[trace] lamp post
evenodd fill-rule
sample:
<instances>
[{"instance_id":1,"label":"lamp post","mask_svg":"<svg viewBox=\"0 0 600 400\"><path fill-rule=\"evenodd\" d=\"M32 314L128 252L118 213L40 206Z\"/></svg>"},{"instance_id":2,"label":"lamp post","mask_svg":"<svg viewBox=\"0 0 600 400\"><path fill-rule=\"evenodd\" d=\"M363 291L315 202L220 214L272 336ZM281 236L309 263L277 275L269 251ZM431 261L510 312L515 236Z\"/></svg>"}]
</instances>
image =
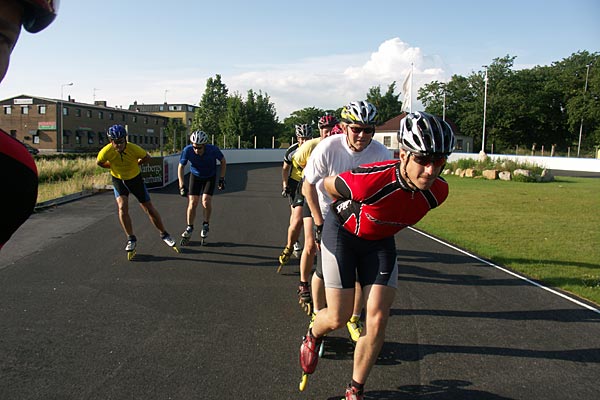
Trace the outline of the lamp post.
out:
<instances>
[{"instance_id":1,"label":"lamp post","mask_svg":"<svg viewBox=\"0 0 600 400\"><path fill-rule=\"evenodd\" d=\"M484 65L485 70L485 74L484 81L485 82L484 89L484 98L483 119L482 141L482 149L481 147L480 155L485 155L485 145L486 123L486 116L487 98L488 76L488 66Z\"/></svg>"},{"instance_id":2,"label":"lamp post","mask_svg":"<svg viewBox=\"0 0 600 400\"><path fill-rule=\"evenodd\" d=\"M168 89L164 91L164 103L167 104L167 92L169 91Z\"/></svg>"},{"instance_id":3,"label":"lamp post","mask_svg":"<svg viewBox=\"0 0 600 400\"><path fill-rule=\"evenodd\" d=\"M584 122L583 114L581 120L580 124L579 137L578 144L577 157L581 156L580 155L580 151L582 138L583 120ZM591 64L587 64L586 78L584 87L583 98L584 104L585 102L585 96L587 89L588 83L589 71Z\"/></svg>"},{"instance_id":4,"label":"lamp post","mask_svg":"<svg viewBox=\"0 0 600 400\"><path fill-rule=\"evenodd\" d=\"M69 82L71 83L61 84L61 92L60 113L60 128L59 132L60 148L60 152L62 153L64 149L63 148L63 135L64 131L63 124L64 107L63 96L63 90L65 86L73 86L73 82Z\"/></svg>"}]
</instances>

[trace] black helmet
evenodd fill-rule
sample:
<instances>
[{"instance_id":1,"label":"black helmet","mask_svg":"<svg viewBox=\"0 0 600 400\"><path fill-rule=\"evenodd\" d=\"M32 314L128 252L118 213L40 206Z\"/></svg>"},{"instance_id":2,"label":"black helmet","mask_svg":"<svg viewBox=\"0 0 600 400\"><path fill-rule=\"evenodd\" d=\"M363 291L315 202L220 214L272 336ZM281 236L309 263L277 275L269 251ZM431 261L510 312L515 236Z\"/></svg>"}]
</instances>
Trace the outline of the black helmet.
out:
<instances>
[{"instance_id":1,"label":"black helmet","mask_svg":"<svg viewBox=\"0 0 600 400\"><path fill-rule=\"evenodd\" d=\"M23 26L29 33L36 33L46 28L56 17L59 6L59 0L20 0L24 8Z\"/></svg>"}]
</instances>

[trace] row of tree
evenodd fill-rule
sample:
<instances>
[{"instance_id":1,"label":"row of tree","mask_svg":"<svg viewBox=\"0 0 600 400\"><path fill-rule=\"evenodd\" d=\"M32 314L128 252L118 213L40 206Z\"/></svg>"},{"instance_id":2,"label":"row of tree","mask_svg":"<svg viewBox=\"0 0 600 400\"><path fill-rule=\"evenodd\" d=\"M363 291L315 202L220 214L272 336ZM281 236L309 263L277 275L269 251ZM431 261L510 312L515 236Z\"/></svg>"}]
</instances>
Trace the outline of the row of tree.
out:
<instances>
[{"instance_id":1,"label":"row of tree","mask_svg":"<svg viewBox=\"0 0 600 400\"><path fill-rule=\"evenodd\" d=\"M486 151L503 152L514 152L515 147L555 148L564 152L569 148L579 148L580 131L582 153L591 154L600 143L600 75L597 68L600 54L582 51L552 65L519 70L513 68L515 57L507 56L495 59L489 66L466 77L455 75L447 82L433 81L418 89L418 97L427 112L443 116L452 121L461 135L474 137L475 149L481 148L484 102L486 109L485 117ZM310 123L316 130L318 118L326 114L339 116L341 109L331 110L309 107L295 111L282 122L278 120L275 107L266 93L249 90L245 98L238 93L230 94L220 75L208 79L192 124L192 129L201 129L214 135L218 144L225 147L260 148L271 147L276 137L275 147L292 142L295 124ZM371 87L365 97L377 107L380 124L400 114L402 109L401 93L396 93L396 82L392 82L383 94L380 86ZM167 128L167 138L173 137L173 148L179 148L178 139L185 135L185 126L171 122Z\"/></svg>"}]
</instances>

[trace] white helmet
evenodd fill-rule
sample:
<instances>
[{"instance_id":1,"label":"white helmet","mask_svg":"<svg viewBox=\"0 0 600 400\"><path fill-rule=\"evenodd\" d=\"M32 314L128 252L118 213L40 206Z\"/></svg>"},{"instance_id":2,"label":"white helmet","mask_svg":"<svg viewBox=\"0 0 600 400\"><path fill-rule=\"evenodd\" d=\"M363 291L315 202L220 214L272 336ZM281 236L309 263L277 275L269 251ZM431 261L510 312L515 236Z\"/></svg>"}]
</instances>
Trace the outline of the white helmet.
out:
<instances>
[{"instance_id":1,"label":"white helmet","mask_svg":"<svg viewBox=\"0 0 600 400\"><path fill-rule=\"evenodd\" d=\"M377 111L376 107L372 104L366 101L353 101L348 104L344 106L341 112L341 118L344 122L349 123L356 123L368 125L373 125L376 123Z\"/></svg>"},{"instance_id":2,"label":"white helmet","mask_svg":"<svg viewBox=\"0 0 600 400\"><path fill-rule=\"evenodd\" d=\"M199 145L208 143L208 135L204 132L200 130L195 130L190 136L190 140L192 144L196 144Z\"/></svg>"},{"instance_id":3,"label":"white helmet","mask_svg":"<svg viewBox=\"0 0 600 400\"><path fill-rule=\"evenodd\" d=\"M432 154L449 155L454 150L455 138L453 131L449 124L438 117L424 112L415 112L407 115L401 120L398 136L398 140L402 148L410 152L426 155Z\"/></svg>"}]
</instances>

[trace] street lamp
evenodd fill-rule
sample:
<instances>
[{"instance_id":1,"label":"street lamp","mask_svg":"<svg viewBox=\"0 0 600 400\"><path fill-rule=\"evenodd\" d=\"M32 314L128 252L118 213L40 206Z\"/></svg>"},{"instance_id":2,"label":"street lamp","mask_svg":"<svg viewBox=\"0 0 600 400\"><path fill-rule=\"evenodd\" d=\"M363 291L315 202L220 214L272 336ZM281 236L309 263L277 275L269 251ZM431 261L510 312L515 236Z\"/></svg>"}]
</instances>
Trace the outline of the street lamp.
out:
<instances>
[{"instance_id":1,"label":"street lamp","mask_svg":"<svg viewBox=\"0 0 600 400\"><path fill-rule=\"evenodd\" d=\"M167 92L169 91L168 89L164 91L164 103L167 104Z\"/></svg>"},{"instance_id":2,"label":"street lamp","mask_svg":"<svg viewBox=\"0 0 600 400\"><path fill-rule=\"evenodd\" d=\"M583 123L584 119L582 114L582 116L580 124L579 138L578 143L577 157L581 156L580 155L580 150L582 138L582 133ZM585 95L587 90L588 82L589 71L591 64L587 64L586 78L584 87L583 98L584 106L585 104Z\"/></svg>"},{"instance_id":3,"label":"street lamp","mask_svg":"<svg viewBox=\"0 0 600 400\"><path fill-rule=\"evenodd\" d=\"M63 136L64 132L63 123L64 108L63 97L63 90L65 86L73 86L73 82L69 82L71 83L61 84L61 92L60 113L60 129L59 131L60 149L61 154L63 151Z\"/></svg>"},{"instance_id":4,"label":"street lamp","mask_svg":"<svg viewBox=\"0 0 600 400\"><path fill-rule=\"evenodd\" d=\"M488 76L488 66L484 65L485 70L485 74L484 81L485 82L484 89L484 99L483 120L482 142L482 147L480 153L480 155L485 155L485 144L486 122L486 116L487 98Z\"/></svg>"}]
</instances>

